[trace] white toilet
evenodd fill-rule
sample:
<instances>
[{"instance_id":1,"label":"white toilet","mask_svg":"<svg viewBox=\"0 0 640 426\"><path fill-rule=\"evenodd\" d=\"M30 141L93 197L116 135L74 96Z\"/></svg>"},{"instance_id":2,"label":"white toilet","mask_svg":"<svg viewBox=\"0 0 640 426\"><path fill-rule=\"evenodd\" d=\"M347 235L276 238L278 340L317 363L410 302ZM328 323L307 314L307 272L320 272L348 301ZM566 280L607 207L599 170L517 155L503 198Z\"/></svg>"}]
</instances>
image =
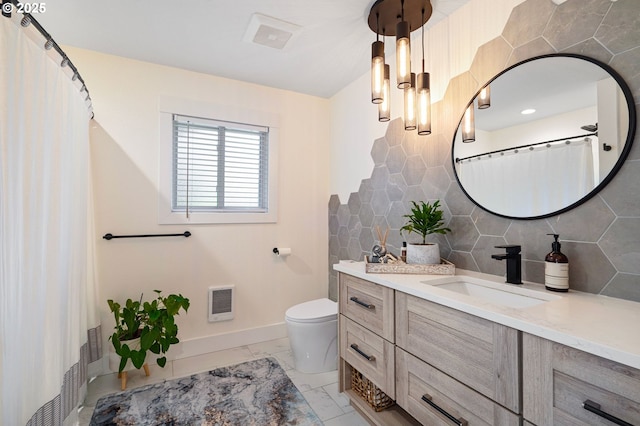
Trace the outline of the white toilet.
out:
<instances>
[{"instance_id":1,"label":"white toilet","mask_svg":"<svg viewBox=\"0 0 640 426\"><path fill-rule=\"evenodd\" d=\"M299 304L287 309L285 318L296 370L305 373L321 373L336 370L338 358L337 351L337 318L338 312L337 303L325 298Z\"/></svg>"}]
</instances>

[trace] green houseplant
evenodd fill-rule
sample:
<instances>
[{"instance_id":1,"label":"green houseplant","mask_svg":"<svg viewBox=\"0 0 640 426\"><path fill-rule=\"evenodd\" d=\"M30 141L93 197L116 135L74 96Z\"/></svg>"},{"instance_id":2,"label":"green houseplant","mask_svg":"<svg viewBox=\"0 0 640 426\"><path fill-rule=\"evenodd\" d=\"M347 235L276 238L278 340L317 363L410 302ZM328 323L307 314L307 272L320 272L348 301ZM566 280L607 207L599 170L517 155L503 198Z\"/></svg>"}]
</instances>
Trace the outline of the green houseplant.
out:
<instances>
[{"instance_id":1,"label":"green houseplant","mask_svg":"<svg viewBox=\"0 0 640 426\"><path fill-rule=\"evenodd\" d=\"M143 301L141 296L139 301L128 299L123 306L109 298L108 303L110 309L114 316L115 322L114 333L109 337L116 353L120 358L118 373L122 373L130 360L134 367L138 369L144 366L148 351L161 356L156 359L158 365L163 368L166 364L166 353L171 345L180 342L177 337L178 329L174 318L182 309L187 312L190 304L188 299L179 294L162 295L160 290L154 290L156 294L156 299L149 301ZM139 343L133 344L129 343L135 339L139 339Z\"/></svg>"},{"instance_id":2,"label":"green houseplant","mask_svg":"<svg viewBox=\"0 0 640 426\"><path fill-rule=\"evenodd\" d=\"M418 202L412 201L413 206L410 214L404 215L407 220L405 224L400 230L401 234L404 230L409 233L414 232L422 237L422 243L407 244L407 263L435 264L440 263L440 254L438 244L430 244L426 242L427 235L434 234L445 234L452 230L444 226L443 213L441 209L439 199L432 204L424 201Z\"/></svg>"}]
</instances>

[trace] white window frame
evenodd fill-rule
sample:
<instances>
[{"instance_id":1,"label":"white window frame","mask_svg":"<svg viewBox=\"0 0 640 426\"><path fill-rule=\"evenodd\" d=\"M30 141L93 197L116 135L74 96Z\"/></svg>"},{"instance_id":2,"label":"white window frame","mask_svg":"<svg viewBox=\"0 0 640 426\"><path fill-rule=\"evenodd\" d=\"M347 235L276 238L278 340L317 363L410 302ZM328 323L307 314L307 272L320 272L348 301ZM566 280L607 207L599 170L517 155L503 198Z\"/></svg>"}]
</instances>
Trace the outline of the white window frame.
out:
<instances>
[{"instance_id":1,"label":"white window frame","mask_svg":"<svg viewBox=\"0 0 640 426\"><path fill-rule=\"evenodd\" d=\"M160 97L159 102L159 135L160 143L158 191L159 195L158 204L158 218L159 224L221 224L244 223L277 223L277 170L279 127L279 116L273 113L253 110L168 97ZM266 212L195 211L191 209L188 214L184 211L173 211L172 207L173 177L173 118L174 114L235 123L245 123L269 128L268 189L268 203Z\"/></svg>"}]
</instances>

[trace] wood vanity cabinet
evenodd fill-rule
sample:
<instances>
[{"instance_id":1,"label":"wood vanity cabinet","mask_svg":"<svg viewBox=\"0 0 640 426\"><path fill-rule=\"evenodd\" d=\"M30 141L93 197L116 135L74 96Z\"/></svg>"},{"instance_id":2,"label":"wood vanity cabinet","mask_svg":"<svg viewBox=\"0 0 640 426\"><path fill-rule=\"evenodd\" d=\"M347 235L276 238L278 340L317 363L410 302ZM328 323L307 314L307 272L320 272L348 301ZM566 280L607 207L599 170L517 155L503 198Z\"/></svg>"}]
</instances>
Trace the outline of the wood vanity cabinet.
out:
<instances>
[{"instance_id":1,"label":"wood vanity cabinet","mask_svg":"<svg viewBox=\"0 0 640 426\"><path fill-rule=\"evenodd\" d=\"M536 425L640 425L640 370L630 367L560 344L525 333L523 337L523 414L526 421Z\"/></svg>"},{"instance_id":2,"label":"wood vanity cabinet","mask_svg":"<svg viewBox=\"0 0 640 426\"><path fill-rule=\"evenodd\" d=\"M397 405L378 413L351 389L351 367L355 368L387 395L395 400L396 396L395 383L395 293L393 289L348 275L340 273L338 277L339 289L339 351L340 355L339 370L339 391L347 393L354 407L373 424L382 426L401 425L419 425L416 421Z\"/></svg>"},{"instance_id":3,"label":"wood vanity cabinet","mask_svg":"<svg viewBox=\"0 0 640 426\"><path fill-rule=\"evenodd\" d=\"M573 348L541 338L362 279L339 273L339 336L340 358L339 369L340 391L345 391L351 400L351 404L373 424L382 426L419 424L450 426L455 424L492 426L511 425L540 426L586 425L591 426L631 425L640 426L640 370ZM396 406L377 413L350 388L352 366L396 401Z\"/></svg>"},{"instance_id":4,"label":"wood vanity cabinet","mask_svg":"<svg viewBox=\"0 0 640 426\"><path fill-rule=\"evenodd\" d=\"M491 426L521 424L520 407L519 331L452 309L346 274L339 273L340 390L347 392L354 406L372 423L381 425L408 424L443 425L461 424ZM379 412L372 410L350 389L351 367L355 368L397 402L396 407Z\"/></svg>"},{"instance_id":5,"label":"wood vanity cabinet","mask_svg":"<svg viewBox=\"0 0 640 426\"><path fill-rule=\"evenodd\" d=\"M398 404L424 424L461 424L493 426L498 425L520 425L520 408L519 331L400 292L396 292L396 394Z\"/></svg>"}]
</instances>

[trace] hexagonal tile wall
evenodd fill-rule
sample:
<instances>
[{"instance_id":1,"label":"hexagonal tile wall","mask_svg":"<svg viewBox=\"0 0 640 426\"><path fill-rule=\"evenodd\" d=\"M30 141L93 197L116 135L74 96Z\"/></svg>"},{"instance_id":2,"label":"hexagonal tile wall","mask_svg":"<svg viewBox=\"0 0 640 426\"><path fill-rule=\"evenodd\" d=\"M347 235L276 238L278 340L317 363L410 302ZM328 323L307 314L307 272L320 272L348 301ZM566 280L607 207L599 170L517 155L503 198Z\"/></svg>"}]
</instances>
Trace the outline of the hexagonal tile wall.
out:
<instances>
[{"instance_id":1,"label":"hexagonal tile wall","mask_svg":"<svg viewBox=\"0 0 640 426\"><path fill-rule=\"evenodd\" d=\"M441 201L447 224L454 232L434 239L442 246L442 255L462 269L502 275L505 265L490 258L495 246L506 243L523 245L523 279L540 283L544 280L544 257L550 251L552 238L544 234L559 233L563 251L570 258L570 285L571 289L640 301L640 185L640 132L636 133L634 148L620 172L596 197L568 212L545 219L532 221L507 219L482 210L466 197L455 179L450 152L458 120L471 97L497 72L520 61L542 54L558 52L579 53L607 63L620 73L630 87L636 103L640 102L640 75L637 71L640 61L640 0L591 0L568 0L557 6L550 0L526 0L513 9L501 36L484 44L477 51L469 71L452 78L442 101L433 104L433 134L425 137L405 131L401 117L390 121L384 136L372 142L371 155L375 166L370 178L363 179L359 188L342 206L337 194L329 198L329 297L335 300L337 281L332 265L341 259L361 260L378 240L376 228L389 229L388 245L392 252L399 252L402 241L399 230L412 201Z\"/></svg>"}]
</instances>

